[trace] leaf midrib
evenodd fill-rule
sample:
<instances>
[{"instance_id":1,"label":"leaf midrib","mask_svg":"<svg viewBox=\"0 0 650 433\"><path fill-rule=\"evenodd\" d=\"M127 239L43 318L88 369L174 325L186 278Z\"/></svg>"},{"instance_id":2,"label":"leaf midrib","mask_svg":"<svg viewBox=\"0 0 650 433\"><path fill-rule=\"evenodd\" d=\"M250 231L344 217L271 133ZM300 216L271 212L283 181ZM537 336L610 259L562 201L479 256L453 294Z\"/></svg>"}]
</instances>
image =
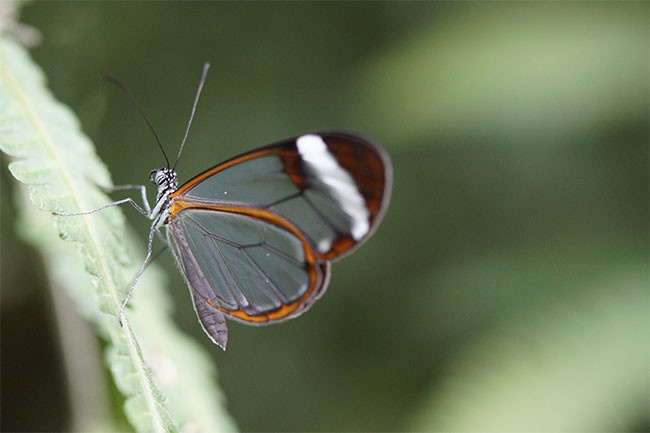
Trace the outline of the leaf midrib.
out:
<instances>
[{"instance_id":1,"label":"leaf midrib","mask_svg":"<svg viewBox=\"0 0 650 433\"><path fill-rule=\"evenodd\" d=\"M12 74L6 68L4 64L0 63L0 70L4 76L8 87L22 107L26 116L33 125L37 134L55 163L66 187L75 202L78 210L82 201L76 189L75 184L65 167L54 144L47 133L45 128ZM129 353L136 367L141 386L154 423L155 430L161 432L166 431L164 424L158 411L152 389L145 370L142 360L137 348L137 344L127 318L124 316L122 330L128 343ZM84 225L90 237L90 244L96 252L102 272L101 277L105 280L115 311L119 311L121 304L117 292L117 288L105 259L106 255L99 242L93 224L90 220L88 215L81 215Z\"/></svg>"}]
</instances>

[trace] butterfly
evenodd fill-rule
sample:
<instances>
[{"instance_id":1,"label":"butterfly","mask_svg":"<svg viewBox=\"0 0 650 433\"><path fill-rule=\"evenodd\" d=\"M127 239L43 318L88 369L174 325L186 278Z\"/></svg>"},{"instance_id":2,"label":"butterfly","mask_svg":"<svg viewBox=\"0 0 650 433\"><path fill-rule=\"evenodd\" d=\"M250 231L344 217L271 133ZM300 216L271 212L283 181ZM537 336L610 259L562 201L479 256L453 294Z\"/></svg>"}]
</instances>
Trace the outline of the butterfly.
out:
<instances>
[{"instance_id":1,"label":"butterfly","mask_svg":"<svg viewBox=\"0 0 650 433\"><path fill-rule=\"evenodd\" d=\"M88 214L117 204L130 203L152 221L146 258L123 303L123 309L152 254L153 236L165 228L165 239L188 286L198 319L209 338L225 350L227 342L226 318L251 325L266 325L294 318L306 311L326 290L330 277L331 262L350 253L372 235L381 220L390 199L392 180L392 169L389 157L379 146L355 134L340 132L320 132L304 134L244 153L208 169L179 186L175 168L186 140L209 65L206 62L190 118L175 164L171 168L166 155L167 166L150 172L150 180L157 188L156 205L149 207L144 186L128 185L141 189L144 208L129 197L91 211L64 215ZM124 89L133 100L163 149L150 122L129 90L114 79L108 79Z\"/></svg>"}]
</instances>

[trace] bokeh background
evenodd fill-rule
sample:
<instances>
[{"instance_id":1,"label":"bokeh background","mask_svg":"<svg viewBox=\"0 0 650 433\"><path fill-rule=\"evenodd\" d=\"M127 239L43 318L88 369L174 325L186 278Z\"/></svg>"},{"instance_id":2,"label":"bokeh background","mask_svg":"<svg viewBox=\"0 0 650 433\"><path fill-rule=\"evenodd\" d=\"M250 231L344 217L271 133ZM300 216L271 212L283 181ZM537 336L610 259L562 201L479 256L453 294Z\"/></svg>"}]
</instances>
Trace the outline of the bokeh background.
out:
<instances>
[{"instance_id":1,"label":"bokeh background","mask_svg":"<svg viewBox=\"0 0 650 433\"><path fill-rule=\"evenodd\" d=\"M119 91L97 79L105 73L121 78L139 98L171 155L181 140L204 60L213 63L179 170L181 181L235 154L286 137L313 130L346 129L369 135L386 148L394 164L393 199L381 228L361 250L334 266L329 292L305 316L281 325L257 329L231 322L229 349L224 353L205 338L195 318L187 290L168 254L158 259L167 271L178 325L212 354L229 411L243 431L486 431L648 431L648 2L456 2L283 2L279 3L143 2L48 2L27 3L21 21L39 30L43 41L30 52L47 76L54 95L73 109L118 183L146 183L149 171L164 162L144 122ZM38 255L14 234L14 185L2 163L2 431L56 431L69 429L72 404L52 308L53 302ZM97 380L107 383L108 416L119 418L120 398L104 368L97 368ZM149 223L129 208L124 211L144 243ZM101 362L100 341L84 354Z\"/></svg>"}]
</instances>

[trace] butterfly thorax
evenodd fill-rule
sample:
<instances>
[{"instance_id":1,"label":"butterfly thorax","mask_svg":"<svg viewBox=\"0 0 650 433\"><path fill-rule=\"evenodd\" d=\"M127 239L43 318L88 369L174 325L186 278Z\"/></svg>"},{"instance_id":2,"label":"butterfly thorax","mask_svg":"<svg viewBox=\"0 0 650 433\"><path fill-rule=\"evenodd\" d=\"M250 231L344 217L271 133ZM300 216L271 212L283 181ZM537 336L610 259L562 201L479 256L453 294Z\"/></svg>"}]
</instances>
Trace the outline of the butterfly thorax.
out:
<instances>
[{"instance_id":1,"label":"butterfly thorax","mask_svg":"<svg viewBox=\"0 0 650 433\"><path fill-rule=\"evenodd\" d=\"M158 186L158 190L156 198L156 203L149 216L151 220L155 221L156 228L167 223L171 199L169 195L178 189L178 181L176 172L172 169L168 168L162 168L157 170L153 170L150 174L150 178L151 182Z\"/></svg>"}]
</instances>

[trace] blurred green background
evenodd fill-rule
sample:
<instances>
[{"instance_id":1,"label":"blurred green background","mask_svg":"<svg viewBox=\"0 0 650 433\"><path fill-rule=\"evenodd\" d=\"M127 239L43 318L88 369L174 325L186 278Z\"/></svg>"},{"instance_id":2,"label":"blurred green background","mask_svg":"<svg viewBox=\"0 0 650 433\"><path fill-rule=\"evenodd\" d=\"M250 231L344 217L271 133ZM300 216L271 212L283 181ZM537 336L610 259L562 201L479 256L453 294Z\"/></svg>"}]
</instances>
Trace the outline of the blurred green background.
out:
<instances>
[{"instance_id":1,"label":"blurred green background","mask_svg":"<svg viewBox=\"0 0 650 433\"><path fill-rule=\"evenodd\" d=\"M142 103L171 155L182 138L203 61L213 63L179 170L181 183L209 166L254 147L312 130L345 129L367 134L385 147L394 162L393 199L380 230L360 251L334 266L329 292L305 316L281 325L255 329L231 322L228 351L224 353L206 339L196 320L186 288L168 253L158 260L168 271L178 326L197 338L215 360L228 409L242 431L489 431L648 431L648 2L522 3L379 2L367 3L51 2L31 2L22 10L22 21L41 31L42 43L30 51L47 76L53 93L75 111L118 184L147 182L149 171L164 162L145 124L125 97L97 78L108 73L126 82ZM71 406L51 305L53 301L38 256L14 234L13 186L4 163L2 170L2 431L55 431L68 429ZM117 413L121 398L110 384L110 375L100 369L98 380L109 383L109 413ZM131 209L123 210L145 242L149 222ZM87 356L101 360L100 344L89 346Z\"/></svg>"}]
</instances>

